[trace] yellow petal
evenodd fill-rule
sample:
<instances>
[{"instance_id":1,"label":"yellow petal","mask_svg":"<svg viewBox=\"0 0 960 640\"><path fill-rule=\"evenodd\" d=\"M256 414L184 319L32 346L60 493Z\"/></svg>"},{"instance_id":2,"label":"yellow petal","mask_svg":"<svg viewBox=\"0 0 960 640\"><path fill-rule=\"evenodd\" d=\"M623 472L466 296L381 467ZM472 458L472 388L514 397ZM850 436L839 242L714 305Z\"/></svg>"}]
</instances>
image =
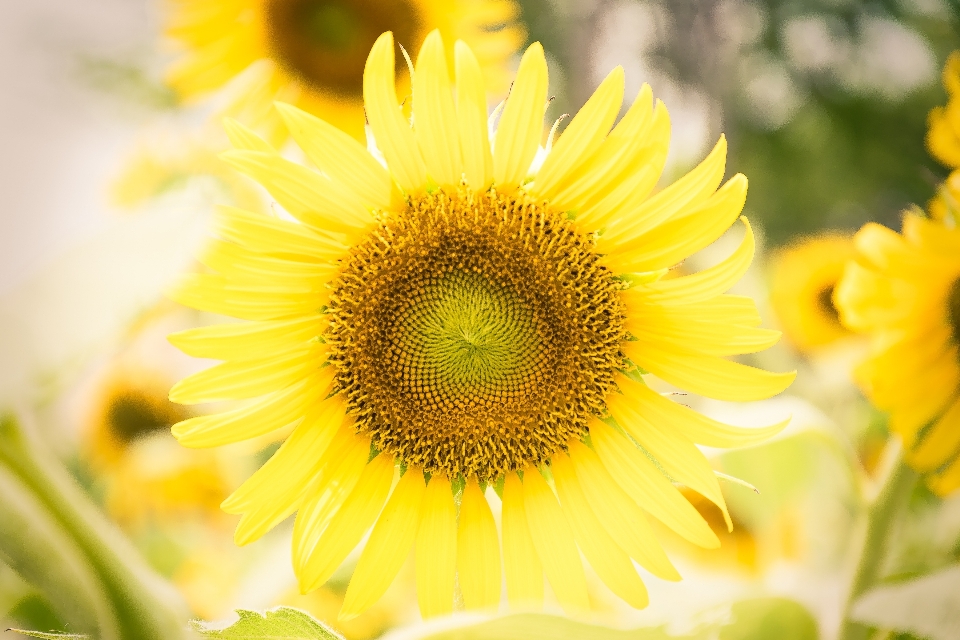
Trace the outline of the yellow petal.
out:
<instances>
[{"instance_id":1,"label":"yellow petal","mask_svg":"<svg viewBox=\"0 0 960 640\"><path fill-rule=\"evenodd\" d=\"M373 605L387 590L407 558L415 540L420 517L420 508L425 488L423 473L410 467L399 481L376 523L361 555L345 595L340 615L341 620L351 619Z\"/></svg>"},{"instance_id":2,"label":"yellow petal","mask_svg":"<svg viewBox=\"0 0 960 640\"><path fill-rule=\"evenodd\" d=\"M353 425L344 425L336 435L332 444L325 452L323 458L319 463L320 471L305 492L303 504L299 508L294 526L292 545L293 566L304 594L309 589L304 572L321 536L338 510L342 506L362 475L369 455L369 439L355 436Z\"/></svg>"},{"instance_id":3,"label":"yellow petal","mask_svg":"<svg viewBox=\"0 0 960 640\"><path fill-rule=\"evenodd\" d=\"M363 79L363 91L365 110L378 147L383 154L394 178L400 187L408 193L418 192L425 186L427 171L412 131L398 106L395 84L394 46L392 33L386 32L377 39L367 59Z\"/></svg>"},{"instance_id":4,"label":"yellow petal","mask_svg":"<svg viewBox=\"0 0 960 640\"><path fill-rule=\"evenodd\" d=\"M548 580L560 604L568 614L590 610L590 603L582 564L573 534L556 498L536 467L529 467L524 471L523 488L523 502L530 534Z\"/></svg>"},{"instance_id":5,"label":"yellow petal","mask_svg":"<svg viewBox=\"0 0 960 640\"><path fill-rule=\"evenodd\" d=\"M694 393L715 399L733 401L752 401L767 398L782 392L792 383L797 372L775 373L712 356L693 354L664 349L651 343L635 342L624 342L623 347L624 353L642 368L678 387Z\"/></svg>"},{"instance_id":6,"label":"yellow petal","mask_svg":"<svg viewBox=\"0 0 960 640\"><path fill-rule=\"evenodd\" d=\"M219 274L205 273L187 274L168 295L173 300L189 307L245 320L260 321L288 319L293 317L316 316L329 296L329 289L316 289L302 283L292 286L288 283L279 285L268 283L262 280L239 284Z\"/></svg>"},{"instance_id":7,"label":"yellow petal","mask_svg":"<svg viewBox=\"0 0 960 640\"><path fill-rule=\"evenodd\" d=\"M183 446L194 448L206 448L232 444L257 437L285 427L299 420L332 389L332 376L324 371L293 383L288 387L259 399L247 406L221 413L194 417L176 424L172 428L172 433Z\"/></svg>"},{"instance_id":8,"label":"yellow petal","mask_svg":"<svg viewBox=\"0 0 960 640\"><path fill-rule=\"evenodd\" d=\"M375 521L388 497L396 468L391 454L381 453L367 464L349 495L332 518L314 547L308 554L300 574L301 585L309 591L319 587L329 579Z\"/></svg>"},{"instance_id":9,"label":"yellow petal","mask_svg":"<svg viewBox=\"0 0 960 640\"><path fill-rule=\"evenodd\" d=\"M590 422L590 435L596 452L605 467L623 490L647 512L691 542L705 548L717 548L720 544L719 539L696 509L682 495L659 469L628 439L611 427L595 419Z\"/></svg>"},{"instance_id":10,"label":"yellow petal","mask_svg":"<svg viewBox=\"0 0 960 640\"><path fill-rule=\"evenodd\" d=\"M481 68L471 49L462 41L458 40L455 45L455 65L457 89L457 117L461 147L463 169L466 181L470 188L477 192L484 191L489 187L492 179L492 158L487 127L487 113L485 92Z\"/></svg>"},{"instance_id":11,"label":"yellow petal","mask_svg":"<svg viewBox=\"0 0 960 640\"><path fill-rule=\"evenodd\" d=\"M172 401L182 404L189 404L256 397L282 389L302 379L321 366L323 349L321 345L310 345L267 359L231 361L220 364L187 377L176 384L171 390L169 396Z\"/></svg>"},{"instance_id":12,"label":"yellow petal","mask_svg":"<svg viewBox=\"0 0 960 640\"><path fill-rule=\"evenodd\" d=\"M228 206L218 206L215 221L215 232L222 238L259 252L289 255L320 261L330 261L338 259L346 253L347 245L328 236L319 235L304 225Z\"/></svg>"},{"instance_id":13,"label":"yellow petal","mask_svg":"<svg viewBox=\"0 0 960 640\"><path fill-rule=\"evenodd\" d=\"M680 580L679 575L656 538L643 511L623 490L610 475L594 451L579 442L570 443L569 453L580 485L586 498L603 527L622 549L642 566L655 575L666 580Z\"/></svg>"},{"instance_id":14,"label":"yellow petal","mask_svg":"<svg viewBox=\"0 0 960 640\"><path fill-rule=\"evenodd\" d=\"M255 541L294 512L299 506L307 489L321 469L324 455L342 424L345 416L346 407L343 401L334 397L319 407L316 414L306 417L291 434L276 453L255 473L220 505L226 513L243 514L235 532L235 543L241 546Z\"/></svg>"},{"instance_id":15,"label":"yellow petal","mask_svg":"<svg viewBox=\"0 0 960 640\"><path fill-rule=\"evenodd\" d=\"M740 428L715 421L690 408L672 401L642 384L636 383L622 376L617 376L617 384L624 393L625 400L653 422L679 431L696 443L706 446L725 448L746 446L756 444L765 440L780 432L788 424L789 420L766 427L754 428Z\"/></svg>"},{"instance_id":16,"label":"yellow petal","mask_svg":"<svg viewBox=\"0 0 960 640\"><path fill-rule=\"evenodd\" d=\"M747 179L741 174L737 174L707 200L682 216L669 221L641 235L628 237L624 234L622 243L611 251L606 261L612 269L621 272L653 271L672 266L715 241L738 219L745 203L747 190Z\"/></svg>"},{"instance_id":17,"label":"yellow petal","mask_svg":"<svg viewBox=\"0 0 960 640\"><path fill-rule=\"evenodd\" d=\"M276 151L273 147L254 132L233 118L224 118L223 125L229 141L232 146L237 149L263 152L268 153L275 153Z\"/></svg>"},{"instance_id":18,"label":"yellow petal","mask_svg":"<svg viewBox=\"0 0 960 640\"><path fill-rule=\"evenodd\" d=\"M532 540L528 524L524 501L522 484L516 473L506 473L503 491L502 524L504 570L509 602L513 608L533 607L538 608L542 606L544 592L543 569Z\"/></svg>"},{"instance_id":19,"label":"yellow petal","mask_svg":"<svg viewBox=\"0 0 960 640\"><path fill-rule=\"evenodd\" d=\"M728 530L733 528L722 493L712 468L704 455L689 438L666 425L656 424L626 401L626 396L611 394L607 399L608 408L616 421L657 463L672 479L688 486L713 502L720 508L728 525ZM627 380L624 384L640 385L641 384Z\"/></svg>"},{"instance_id":20,"label":"yellow petal","mask_svg":"<svg viewBox=\"0 0 960 640\"><path fill-rule=\"evenodd\" d=\"M292 215L309 226L320 231L341 233L351 237L372 220L359 197L340 184L335 182L315 171L274 154L250 151L227 151L220 156L233 167L255 179Z\"/></svg>"},{"instance_id":21,"label":"yellow petal","mask_svg":"<svg viewBox=\"0 0 960 640\"><path fill-rule=\"evenodd\" d=\"M416 542L416 580L418 603L423 619L452 613L456 570L457 547L456 509L449 480L436 474L431 477L424 494L420 512L420 520Z\"/></svg>"},{"instance_id":22,"label":"yellow petal","mask_svg":"<svg viewBox=\"0 0 960 640\"><path fill-rule=\"evenodd\" d=\"M493 177L497 188L508 192L524 180L535 156L542 136L543 119L547 96L548 75L543 49L540 43L533 43L526 51L522 57L514 84L508 97L497 129L493 154Z\"/></svg>"},{"instance_id":23,"label":"yellow petal","mask_svg":"<svg viewBox=\"0 0 960 640\"><path fill-rule=\"evenodd\" d=\"M370 208L389 209L392 183L389 174L357 140L330 124L289 104L277 103L276 107L293 137L309 159L325 174L344 185Z\"/></svg>"},{"instance_id":24,"label":"yellow petal","mask_svg":"<svg viewBox=\"0 0 960 640\"><path fill-rule=\"evenodd\" d=\"M533 193L540 198L549 199L569 178L571 173L590 158L600 147L611 128L622 104L624 85L624 69L618 65L604 80L572 120L554 145L537 174Z\"/></svg>"},{"instance_id":25,"label":"yellow petal","mask_svg":"<svg viewBox=\"0 0 960 640\"><path fill-rule=\"evenodd\" d=\"M476 480L472 479L467 482L461 501L458 527L457 552L458 583L462 592L465 609L495 609L500 602L501 575L500 568L500 548L496 525L488 503Z\"/></svg>"},{"instance_id":26,"label":"yellow petal","mask_svg":"<svg viewBox=\"0 0 960 640\"><path fill-rule=\"evenodd\" d=\"M915 448L907 453L907 458L911 466L921 473L933 471L942 465L955 455L960 445L960 399L956 399L944 414L939 417Z\"/></svg>"},{"instance_id":27,"label":"yellow petal","mask_svg":"<svg viewBox=\"0 0 960 640\"><path fill-rule=\"evenodd\" d=\"M318 316L282 321L248 322L206 326L181 331L167 336L168 341L186 354L194 357L223 360L244 358L262 357L299 346L319 336L326 324L326 320L322 316Z\"/></svg>"},{"instance_id":28,"label":"yellow petal","mask_svg":"<svg viewBox=\"0 0 960 640\"><path fill-rule=\"evenodd\" d=\"M648 302L666 304L679 304L703 301L725 292L741 279L751 264L755 250L755 241L753 231L746 217L740 217L747 229L743 240L737 249L727 259L712 267L691 275L659 281L636 287L635 291L642 294Z\"/></svg>"},{"instance_id":29,"label":"yellow petal","mask_svg":"<svg viewBox=\"0 0 960 640\"><path fill-rule=\"evenodd\" d=\"M577 544L601 580L617 595L637 609L645 608L649 602L648 593L629 556L610 536L600 522L583 493L570 460L564 453L553 456L552 468L562 508L573 529Z\"/></svg>"},{"instance_id":30,"label":"yellow petal","mask_svg":"<svg viewBox=\"0 0 960 640\"><path fill-rule=\"evenodd\" d=\"M232 281L250 284L272 284L276 286L296 290L303 288L314 290L322 289L337 272L338 265L332 262L319 262L315 260L300 260L293 256L278 257L254 251L234 243L217 240L208 242L199 259L201 263Z\"/></svg>"},{"instance_id":31,"label":"yellow petal","mask_svg":"<svg viewBox=\"0 0 960 640\"><path fill-rule=\"evenodd\" d=\"M413 109L416 126L416 136L429 176L441 186L456 187L461 183L463 171L458 125L443 42L439 30L434 29L427 37L418 54L413 82Z\"/></svg>"},{"instance_id":32,"label":"yellow petal","mask_svg":"<svg viewBox=\"0 0 960 640\"><path fill-rule=\"evenodd\" d=\"M649 199L634 211L630 212L605 234L607 241L615 243L646 232L687 208L696 206L704 201L716 190L722 179L725 170L726 150L726 139L722 135L712 152L695 168L687 174Z\"/></svg>"}]
</instances>

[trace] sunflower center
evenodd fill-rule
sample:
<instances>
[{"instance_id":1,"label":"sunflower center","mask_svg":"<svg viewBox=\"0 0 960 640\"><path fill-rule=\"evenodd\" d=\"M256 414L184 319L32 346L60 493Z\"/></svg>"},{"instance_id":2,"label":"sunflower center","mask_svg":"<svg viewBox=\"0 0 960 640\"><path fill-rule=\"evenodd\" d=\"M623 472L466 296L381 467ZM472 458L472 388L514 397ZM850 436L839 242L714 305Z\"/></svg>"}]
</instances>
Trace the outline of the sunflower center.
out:
<instances>
[{"instance_id":1,"label":"sunflower center","mask_svg":"<svg viewBox=\"0 0 960 640\"><path fill-rule=\"evenodd\" d=\"M960 279L957 279L951 286L948 296L948 319L953 331L953 337L956 342L960 343Z\"/></svg>"},{"instance_id":2,"label":"sunflower center","mask_svg":"<svg viewBox=\"0 0 960 640\"><path fill-rule=\"evenodd\" d=\"M354 248L334 285L328 341L340 391L345 392L359 432L369 435L375 447L429 472L491 480L506 472L542 462L585 432L588 417L603 414L604 398L621 363L620 343L624 336L620 286L592 251L592 240L577 233L564 215L539 205L504 197L492 191L478 195L464 189L451 194L440 192L412 200L402 213L383 213L376 229Z\"/></svg>"},{"instance_id":3,"label":"sunflower center","mask_svg":"<svg viewBox=\"0 0 960 640\"><path fill-rule=\"evenodd\" d=\"M817 296L817 302L822 312L829 316L832 320L838 324L840 324L840 318L839 313L833 301L833 295L836 287L833 284L822 289Z\"/></svg>"},{"instance_id":4,"label":"sunflower center","mask_svg":"<svg viewBox=\"0 0 960 640\"><path fill-rule=\"evenodd\" d=\"M105 411L104 418L109 434L120 444L127 445L158 432L169 429L172 425L186 416L179 406L170 402L163 396L153 397L139 390L129 389L119 392L110 399Z\"/></svg>"},{"instance_id":5,"label":"sunflower center","mask_svg":"<svg viewBox=\"0 0 960 640\"><path fill-rule=\"evenodd\" d=\"M266 22L269 40L277 58L286 71L299 78L309 86L319 91L334 93L343 97L356 98L362 96L362 77L367 53L382 32L392 30L399 43L412 43L421 38L421 17L409 0L396 0L386 3L375 0L268 0L266 7ZM397 68L400 72L401 57Z\"/></svg>"}]
</instances>

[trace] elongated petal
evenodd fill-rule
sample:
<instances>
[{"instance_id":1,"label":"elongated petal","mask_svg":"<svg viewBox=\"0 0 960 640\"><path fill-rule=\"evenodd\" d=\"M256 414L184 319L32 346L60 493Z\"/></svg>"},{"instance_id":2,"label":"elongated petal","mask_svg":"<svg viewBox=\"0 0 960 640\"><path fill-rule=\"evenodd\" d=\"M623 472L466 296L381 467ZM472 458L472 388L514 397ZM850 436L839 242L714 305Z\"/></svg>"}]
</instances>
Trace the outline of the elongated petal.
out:
<instances>
[{"instance_id":1,"label":"elongated petal","mask_svg":"<svg viewBox=\"0 0 960 640\"><path fill-rule=\"evenodd\" d=\"M713 420L690 408L672 401L642 384L638 384L619 375L616 381L625 395L626 402L635 407L639 413L649 417L652 422L668 426L679 431L696 443L707 446L724 448L746 446L756 444L765 440L780 432L788 424L788 420L767 427L753 428L744 428L732 426Z\"/></svg>"},{"instance_id":2,"label":"elongated petal","mask_svg":"<svg viewBox=\"0 0 960 640\"><path fill-rule=\"evenodd\" d=\"M541 138L548 83L547 68L542 46L535 42L526 51L521 60L517 75L499 122L493 153L493 169L494 181L499 189L507 191L519 185L525 178L537 151Z\"/></svg>"},{"instance_id":3,"label":"elongated petal","mask_svg":"<svg viewBox=\"0 0 960 640\"><path fill-rule=\"evenodd\" d=\"M740 216L746 228L746 232L743 240L735 252L725 260L715 266L691 275L655 282L635 288L649 301L664 304L678 304L703 301L725 292L743 277L752 262L755 250L754 234L747 218Z\"/></svg>"},{"instance_id":4,"label":"elongated petal","mask_svg":"<svg viewBox=\"0 0 960 640\"><path fill-rule=\"evenodd\" d=\"M626 396L611 394L607 399L608 408L619 425L654 458L662 469L676 481L684 484L706 497L720 507L729 528L733 528L727 508L714 472L706 458L690 439L665 425L656 424L625 401ZM628 379L624 384L641 385Z\"/></svg>"},{"instance_id":5,"label":"elongated petal","mask_svg":"<svg viewBox=\"0 0 960 640\"><path fill-rule=\"evenodd\" d=\"M622 104L624 85L624 68L617 66L604 80L572 120L553 147L537 174L534 189L535 195L547 199L569 179L570 174L591 157L601 145L611 128Z\"/></svg>"},{"instance_id":6,"label":"elongated petal","mask_svg":"<svg viewBox=\"0 0 960 640\"><path fill-rule=\"evenodd\" d=\"M389 495L395 469L392 455L381 453L366 465L355 486L334 516L307 557L300 575L302 587L309 591L317 588L327 581L374 523Z\"/></svg>"},{"instance_id":7,"label":"elongated petal","mask_svg":"<svg viewBox=\"0 0 960 640\"><path fill-rule=\"evenodd\" d=\"M277 151L273 147L257 134L233 118L224 118L223 125L229 141L232 146L237 149L263 152L268 153L274 153Z\"/></svg>"},{"instance_id":8,"label":"elongated petal","mask_svg":"<svg viewBox=\"0 0 960 640\"><path fill-rule=\"evenodd\" d=\"M229 151L220 155L224 160L240 171L250 176L266 188L284 209L308 226L323 231L330 231L353 236L361 228L372 220L359 197L338 183L309 168L283 158L278 155L251 151Z\"/></svg>"},{"instance_id":9,"label":"elongated petal","mask_svg":"<svg viewBox=\"0 0 960 640\"><path fill-rule=\"evenodd\" d=\"M434 30L426 38L418 55L413 82L413 108L416 121L416 137L429 175L441 186L455 187L460 184L463 172L458 123L443 43L439 30Z\"/></svg>"},{"instance_id":10,"label":"elongated petal","mask_svg":"<svg viewBox=\"0 0 960 640\"><path fill-rule=\"evenodd\" d=\"M492 156L487 128L487 118L486 99L481 68L471 49L462 40L455 43L455 63L457 90L457 118L462 154L464 175L468 185L475 191L485 191L492 180Z\"/></svg>"},{"instance_id":11,"label":"elongated petal","mask_svg":"<svg viewBox=\"0 0 960 640\"><path fill-rule=\"evenodd\" d=\"M796 376L796 372L774 373L712 356L669 351L649 343L627 342L623 347L625 354L640 366L668 382L688 391L712 398L731 401L752 401L767 398L780 393L792 383Z\"/></svg>"},{"instance_id":12,"label":"elongated petal","mask_svg":"<svg viewBox=\"0 0 960 640\"><path fill-rule=\"evenodd\" d=\"M319 261L331 261L342 257L347 249L347 245L328 236L320 235L304 225L228 206L218 206L215 218L215 230L219 236L226 240L236 243L253 251L283 255L291 255Z\"/></svg>"},{"instance_id":13,"label":"elongated petal","mask_svg":"<svg viewBox=\"0 0 960 640\"><path fill-rule=\"evenodd\" d=\"M501 578L500 565L500 546L495 522L488 503L476 480L472 479L467 482L461 502L458 527L457 552L458 581L463 597L465 609L495 609L500 601Z\"/></svg>"},{"instance_id":14,"label":"elongated petal","mask_svg":"<svg viewBox=\"0 0 960 640\"><path fill-rule=\"evenodd\" d=\"M508 597L511 606L517 608L542 606L544 594L543 567L533 543L528 524L524 501L522 484L516 473L506 473L504 481L502 522L504 568Z\"/></svg>"},{"instance_id":15,"label":"elongated petal","mask_svg":"<svg viewBox=\"0 0 960 640\"><path fill-rule=\"evenodd\" d=\"M621 272L651 271L672 266L715 241L738 219L746 200L747 182L743 174L737 174L707 200L685 215L669 221L644 234L627 239L611 253L607 260L611 268Z\"/></svg>"},{"instance_id":16,"label":"elongated petal","mask_svg":"<svg viewBox=\"0 0 960 640\"><path fill-rule=\"evenodd\" d=\"M234 535L235 543L241 546L257 540L299 508L308 489L323 467L324 456L344 421L346 406L340 399L331 399L323 404L315 415L307 416L298 426L272 458L223 502L222 507L227 513L242 514Z\"/></svg>"},{"instance_id":17,"label":"elongated petal","mask_svg":"<svg viewBox=\"0 0 960 640\"><path fill-rule=\"evenodd\" d=\"M571 525L578 545L601 580L616 594L632 606L639 609L646 607L649 601L648 593L629 556L610 536L597 518L589 502L583 493L571 462L567 456L561 453L552 458L552 469L563 511Z\"/></svg>"},{"instance_id":18,"label":"elongated petal","mask_svg":"<svg viewBox=\"0 0 960 640\"><path fill-rule=\"evenodd\" d=\"M348 497L360 478L369 456L369 439L356 436L351 425L342 428L335 437L335 442L328 448L319 464L321 471L307 490L295 521L292 545L294 569L300 583L301 591L306 592L309 587L305 573L307 564L329 523Z\"/></svg>"},{"instance_id":19,"label":"elongated petal","mask_svg":"<svg viewBox=\"0 0 960 640\"><path fill-rule=\"evenodd\" d=\"M531 466L524 472L523 487L523 501L531 537L551 586L559 602L568 613L590 610L589 597L582 564L573 534L554 494L536 468Z\"/></svg>"},{"instance_id":20,"label":"elongated petal","mask_svg":"<svg viewBox=\"0 0 960 640\"><path fill-rule=\"evenodd\" d=\"M596 453L581 443L571 443L569 452L582 490L604 528L623 550L650 572L666 580L680 580L679 575L656 538L643 511L623 490L613 479L603 465Z\"/></svg>"},{"instance_id":21,"label":"elongated petal","mask_svg":"<svg viewBox=\"0 0 960 640\"><path fill-rule=\"evenodd\" d=\"M395 70L394 45L392 33L386 32L379 37L371 50L366 63L363 80L363 92L365 109L378 146L388 164L391 174L402 189L408 193L418 192L425 186L427 170L418 147L412 130L398 107L395 84Z\"/></svg>"},{"instance_id":22,"label":"elongated petal","mask_svg":"<svg viewBox=\"0 0 960 640\"><path fill-rule=\"evenodd\" d=\"M928 472L934 470L942 465L952 457L960 447L960 399L957 399L943 415L938 418L916 448L906 454L912 467L921 472Z\"/></svg>"},{"instance_id":23,"label":"elongated petal","mask_svg":"<svg viewBox=\"0 0 960 640\"><path fill-rule=\"evenodd\" d=\"M421 614L425 618L451 613L453 609L453 601L456 572L457 544L456 510L450 481L440 475L433 475L425 491L421 507L416 544L416 578L418 602Z\"/></svg>"},{"instance_id":24,"label":"elongated petal","mask_svg":"<svg viewBox=\"0 0 960 640\"><path fill-rule=\"evenodd\" d=\"M240 284L220 274L204 273L193 273L184 277L168 295L172 299L186 306L201 310L251 321L278 320L317 314L328 299L329 290L323 289L318 290L307 284L301 283L292 284L286 283L276 284L262 281Z\"/></svg>"},{"instance_id":25,"label":"elongated petal","mask_svg":"<svg viewBox=\"0 0 960 640\"><path fill-rule=\"evenodd\" d=\"M719 539L696 509L682 495L664 475L632 442L608 425L595 419L590 424L590 435L596 451L604 466L624 491L647 512L691 542L705 548L719 548Z\"/></svg>"},{"instance_id":26,"label":"elongated petal","mask_svg":"<svg viewBox=\"0 0 960 640\"><path fill-rule=\"evenodd\" d=\"M391 180L389 174L358 141L334 126L289 104L277 103L276 106L292 136L311 161L325 174L344 185L370 208L387 209L390 205Z\"/></svg>"},{"instance_id":27,"label":"elongated petal","mask_svg":"<svg viewBox=\"0 0 960 640\"><path fill-rule=\"evenodd\" d=\"M408 469L398 483L373 529L355 569L346 593L339 618L345 620L355 617L375 603L387 590L408 556L415 540L420 518L420 508L425 488L423 473L415 469Z\"/></svg>"},{"instance_id":28,"label":"elongated petal","mask_svg":"<svg viewBox=\"0 0 960 640\"><path fill-rule=\"evenodd\" d=\"M225 360L255 357L263 357L269 354L285 351L298 347L320 335L327 322L322 316L318 316L282 321L249 322L207 326L190 329L168 335L168 341L186 354L195 357Z\"/></svg>"},{"instance_id":29,"label":"elongated petal","mask_svg":"<svg viewBox=\"0 0 960 640\"><path fill-rule=\"evenodd\" d=\"M207 448L236 443L263 435L287 426L303 418L332 388L332 374L322 371L294 383L286 388L268 395L247 406L222 413L198 416L175 424L171 432L183 446L194 448Z\"/></svg>"}]
</instances>

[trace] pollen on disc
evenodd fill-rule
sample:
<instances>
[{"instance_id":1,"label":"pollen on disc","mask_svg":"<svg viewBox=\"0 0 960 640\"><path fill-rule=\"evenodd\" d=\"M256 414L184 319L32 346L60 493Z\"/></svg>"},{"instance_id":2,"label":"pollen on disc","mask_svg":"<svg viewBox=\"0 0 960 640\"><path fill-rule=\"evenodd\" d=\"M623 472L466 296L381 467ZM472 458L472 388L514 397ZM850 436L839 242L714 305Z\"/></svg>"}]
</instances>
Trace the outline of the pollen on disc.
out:
<instances>
[{"instance_id":1,"label":"pollen on disc","mask_svg":"<svg viewBox=\"0 0 960 640\"><path fill-rule=\"evenodd\" d=\"M330 306L331 322L325 338L330 345L339 390L345 393L359 432L370 436L374 446L428 472L492 480L505 472L540 463L586 432L587 419L603 414L604 398L623 359L619 346L625 335L619 282L600 264L591 239L577 232L564 214L537 203L518 201L491 191L478 195L463 187L451 193L438 192L411 200L402 212L381 213L377 228L353 249L334 284Z\"/></svg>"}]
</instances>

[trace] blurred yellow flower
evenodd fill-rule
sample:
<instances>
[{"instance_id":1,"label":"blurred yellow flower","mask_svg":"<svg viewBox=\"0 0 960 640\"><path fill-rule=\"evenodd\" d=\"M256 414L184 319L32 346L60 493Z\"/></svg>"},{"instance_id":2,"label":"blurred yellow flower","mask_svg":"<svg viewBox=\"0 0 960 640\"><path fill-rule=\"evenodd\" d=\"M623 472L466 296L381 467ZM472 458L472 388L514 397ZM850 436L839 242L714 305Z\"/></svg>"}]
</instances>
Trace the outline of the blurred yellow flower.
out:
<instances>
[{"instance_id":1,"label":"blurred yellow flower","mask_svg":"<svg viewBox=\"0 0 960 640\"><path fill-rule=\"evenodd\" d=\"M263 198L260 192L245 179L223 163L217 155L222 149L213 142L186 138L179 136L158 138L142 142L132 156L125 161L122 171L111 183L111 199L117 206L128 209L139 206L171 189L179 187L198 177L212 177L223 186L229 201L242 208L260 210L263 205Z\"/></svg>"},{"instance_id":2,"label":"blurred yellow flower","mask_svg":"<svg viewBox=\"0 0 960 640\"><path fill-rule=\"evenodd\" d=\"M239 75L224 113L266 134L271 143L278 145L287 137L281 120L271 105L279 99L320 117L353 136L362 140L364 119L361 78L367 53L381 31L392 30L400 43L409 46L422 41L428 31L439 29L451 49L455 40L462 40L475 50L488 90L501 95L508 86L508 63L527 36L518 21L519 5L511 0L169 0L167 34L181 44L185 52L169 71L168 82L183 99L192 100L229 85ZM396 69L404 76L407 67L401 62Z\"/></svg>"},{"instance_id":3,"label":"blurred yellow flower","mask_svg":"<svg viewBox=\"0 0 960 640\"><path fill-rule=\"evenodd\" d=\"M140 527L149 520L171 520L189 511L215 515L226 491L226 483L218 461L207 452L184 452L169 435L169 427L191 414L167 399L168 378L148 369L123 364L110 373L99 389L87 426L85 449L91 468L104 485L106 507L115 520L128 527Z\"/></svg>"},{"instance_id":4,"label":"blurred yellow flower","mask_svg":"<svg viewBox=\"0 0 960 640\"><path fill-rule=\"evenodd\" d=\"M956 456L960 442L960 360L957 355L960 338L960 231L911 212L904 217L902 235L870 222L855 235L856 259L849 263L834 296L843 321L847 327L871 336L871 355L855 369L855 377L873 403L890 414L890 429L903 438L908 463L926 476L926 481L934 492L943 495L960 486L960 460Z\"/></svg>"},{"instance_id":5,"label":"blurred yellow flower","mask_svg":"<svg viewBox=\"0 0 960 640\"><path fill-rule=\"evenodd\" d=\"M942 76L944 86L948 95L948 103L944 106L935 108L929 113L928 120L927 147L931 154L940 162L953 169L960 167L960 52L954 52L949 57L945 65Z\"/></svg>"},{"instance_id":6,"label":"blurred yellow flower","mask_svg":"<svg viewBox=\"0 0 960 640\"><path fill-rule=\"evenodd\" d=\"M928 205L930 217L950 227L957 227L960 223L960 170L952 172L939 188L936 196L932 198Z\"/></svg>"},{"instance_id":7,"label":"blurred yellow flower","mask_svg":"<svg viewBox=\"0 0 960 640\"><path fill-rule=\"evenodd\" d=\"M434 30L418 53L413 81L414 129L397 106L393 35L381 35L369 55L363 77L365 108L385 166L353 138L291 105L277 106L297 142L319 171L284 159L256 134L234 122L227 125L235 148L222 157L265 187L296 221L224 208L219 213L218 235L202 261L211 270L186 279L176 296L184 304L249 321L180 332L169 337L184 353L227 361L180 381L169 394L178 403L257 399L234 411L188 419L173 428L184 446L214 448L294 425L293 432L269 462L223 503L228 512L242 514L235 540L248 544L297 510L293 539L293 564L304 593L322 586L372 527L345 595L340 617L350 619L378 600L414 547L418 601L424 618L453 611L455 583L467 609L496 608L501 598L501 553L509 602L522 606L543 602L544 573L562 607L579 612L591 606L580 551L611 590L636 608L647 605L647 592L630 558L665 580L680 578L651 529L652 516L698 546L717 547L718 537L672 482L680 482L716 503L731 524L715 473L695 443L725 448L760 441L783 428L740 429L714 421L648 388L632 363L680 388L720 400L747 401L773 396L791 383L795 374L773 374L725 358L768 348L780 334L763 328L753 299L723 294L743 275L753 258L754 238L747 221L745 239L728 259L699 273L662 281L653 276L713 242L738 220L746 195L746 179L738 173L724 184L725 140L685 177L654 194L669 146L669 114L646 85L614 129L625 91L623 69L613 70L548 151L539 147L549 79L543 49L536 43L525 52L492 142L489 137L483 78L477 56L462 42L454 49L455 94L443 40ZM490 504L494 488L502 501L502 543Z\"/></svg>"},{"instance_id":8,"label":"blurred yellow flower","mask_svg":"<svg viewBox=\"0 0 960 640\"><path fill-rule=\"evenodd\" d=\"M800 351L807 351L830 344L850 334L841 324L833 300L834 290L846 263L853 255L853 244L850 236L839 234L827 234L803 239L793 245L779 251L773 258L771 292L771 302L787 337Z\"/></svg>"}]
</instances>

